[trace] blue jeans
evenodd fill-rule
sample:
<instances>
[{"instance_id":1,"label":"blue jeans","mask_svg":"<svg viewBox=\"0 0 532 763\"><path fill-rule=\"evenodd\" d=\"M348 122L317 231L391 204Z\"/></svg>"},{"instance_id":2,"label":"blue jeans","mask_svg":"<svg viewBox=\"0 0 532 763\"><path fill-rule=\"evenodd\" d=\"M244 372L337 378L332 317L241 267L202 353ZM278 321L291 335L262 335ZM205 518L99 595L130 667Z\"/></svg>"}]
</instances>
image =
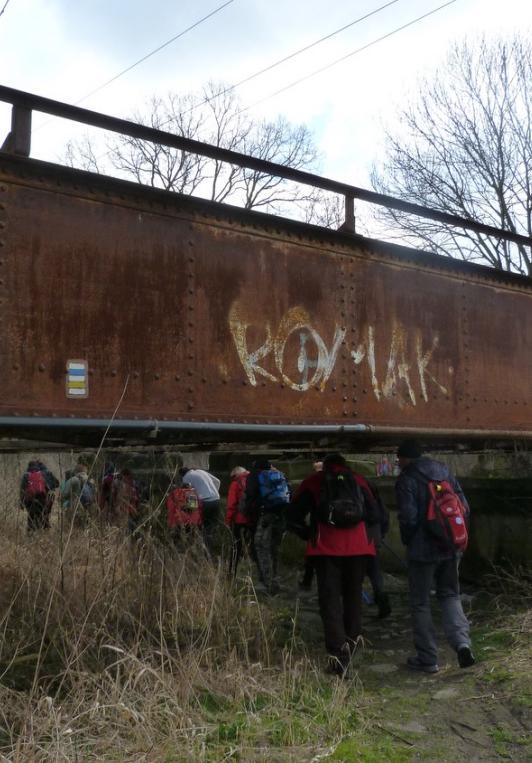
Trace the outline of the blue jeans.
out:
<instances>
[{"instance_id":1,"label":"blue jeans","mask_svg":"<svg viewBox=\"0 0 532 763\"><path fill-rule=\"evenodd\" d=\"M428 665L437 664L437 648L436 635L431 613L430 596L431 588L436 587L436 595L441 611L443 629L448 642L455 651L462 645L470 646L469 623L463 611L460 596L458 569L459 559L449 559L438 562L429 563L410 561L408 571L414 643L419 660Z\"/></svg>"}]
</instances>

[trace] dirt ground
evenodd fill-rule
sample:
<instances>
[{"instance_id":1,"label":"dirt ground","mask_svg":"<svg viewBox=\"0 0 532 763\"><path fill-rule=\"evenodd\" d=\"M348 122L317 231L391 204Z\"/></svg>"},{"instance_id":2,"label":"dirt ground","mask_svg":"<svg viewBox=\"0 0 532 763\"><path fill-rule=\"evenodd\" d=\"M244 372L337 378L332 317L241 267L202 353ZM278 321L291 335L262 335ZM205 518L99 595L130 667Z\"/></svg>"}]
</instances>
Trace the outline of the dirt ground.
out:
<instances>
[{"instance_id":1,"label":"dirt ground","mask_svg":"<svg viewBox=\"0 0 532 763\"><path fill-rule=\"evenodd\" d=\"M413 655L405 578L387 575L386 580L393 611L388 618L379 621L375 606L364 605L364 644L353 660L351 684L358 697L362 696L369 723L364 732L362 747L360 734L349 735L319 760L336 761L525 761L532 760L532 664L529 632L512 634L507 616L501 618L500 607L494 608L494 598L485 592L470 590L463 595L464 608L472 624L472 635L477 664L466 670L459 669L454 653L445 643L441 627L439 631L441 650L439 659L440 673L433 675L414 673L405 667L407 656ZM285 579L282 594L271 601L281 617L296 618L300 637L310 651L320 658L323 654L322 633L315 588L309 593L298 592L293 574ZM437 623L437 601L433 603Z\"/></svg>"}]
</instances>

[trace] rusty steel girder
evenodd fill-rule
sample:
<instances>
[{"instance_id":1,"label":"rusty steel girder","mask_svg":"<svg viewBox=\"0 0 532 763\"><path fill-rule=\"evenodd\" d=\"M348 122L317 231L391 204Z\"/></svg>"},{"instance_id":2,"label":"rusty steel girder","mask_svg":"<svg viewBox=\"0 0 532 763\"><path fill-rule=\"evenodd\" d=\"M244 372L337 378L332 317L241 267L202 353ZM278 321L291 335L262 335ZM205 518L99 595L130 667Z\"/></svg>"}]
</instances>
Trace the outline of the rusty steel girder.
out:
<instances>
[{"instance_id":1,"label":"rusty steel girder","mask_svg":"<svg viewBox=\"0 0 532 763\"><path fill-rule=\"evenodd\" d=\"M0 423L4 426L83 428L102 427L112 419L114 426L133 431L151 425L173 431L217 432L220 439L245 439L248 432L315 433L340 429L396 434L414 432L490 438L532 437L532 281L525 278L339 232L333 232L23 158L0 154L0 311L3 329L0 339Z\"/></svg>"}]
</instances>

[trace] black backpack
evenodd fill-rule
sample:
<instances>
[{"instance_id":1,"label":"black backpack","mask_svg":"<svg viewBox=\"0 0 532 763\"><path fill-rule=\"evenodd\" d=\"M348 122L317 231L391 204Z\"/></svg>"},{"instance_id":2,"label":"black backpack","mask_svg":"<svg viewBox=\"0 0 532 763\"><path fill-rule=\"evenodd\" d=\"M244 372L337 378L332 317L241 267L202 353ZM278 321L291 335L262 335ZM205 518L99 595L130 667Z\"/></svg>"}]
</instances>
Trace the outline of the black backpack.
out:
<instances>
[{"instance_id":1,"label":"black backpack","mask_svg":"<svg viewBox=\"0 0 532 763\"><path fill-rule=\"evenodd\" d=\"M321 490L320 499L317 509L317 521L341 529L354 527L366 518L366 506L363 492L350 471L331 472L325 469Z\"/></svg>"}]
</instances>

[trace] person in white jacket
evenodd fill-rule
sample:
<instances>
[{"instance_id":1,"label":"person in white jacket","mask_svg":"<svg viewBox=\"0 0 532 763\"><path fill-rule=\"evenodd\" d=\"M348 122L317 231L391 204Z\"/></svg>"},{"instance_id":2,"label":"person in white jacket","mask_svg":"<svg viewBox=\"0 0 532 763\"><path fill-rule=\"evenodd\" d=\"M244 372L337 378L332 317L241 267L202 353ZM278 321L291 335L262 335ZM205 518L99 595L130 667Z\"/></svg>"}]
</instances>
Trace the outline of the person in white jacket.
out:
<instances>
[{"instance_id":1,"label":"person in white jacket","mask_svg":"<svg viewBox=\"0 0 532 763\"><path fill-rule=\"evenodd\" d=\"M184 467L180 471L183 484L188 484L195 489L202 504L203 508L203 537L206 549L212 555L215 536L220 519L220 495L219 493L220 481L217 477L202 469L196 468Z\"/></svg>"}]
</instances>

